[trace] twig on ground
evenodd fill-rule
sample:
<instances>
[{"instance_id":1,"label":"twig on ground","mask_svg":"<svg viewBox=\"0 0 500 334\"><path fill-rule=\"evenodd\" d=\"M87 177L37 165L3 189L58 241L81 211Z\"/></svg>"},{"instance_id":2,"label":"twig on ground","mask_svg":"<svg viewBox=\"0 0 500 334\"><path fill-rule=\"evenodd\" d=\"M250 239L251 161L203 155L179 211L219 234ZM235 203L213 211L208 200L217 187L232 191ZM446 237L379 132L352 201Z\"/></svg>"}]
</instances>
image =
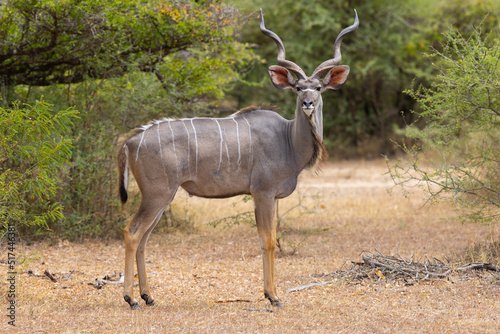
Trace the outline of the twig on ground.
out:
<instances>
[{"instance_id":1,"label":"twig on ground","mask_svg":"<svg viewBox=\"0 0 500 334\"><path fill-rule=\"evenodd\" d=\"M50 270L45 270L44 272L45 276L46 276L53 282L58 282L57 278L52 274L48 271Z\"/></svg>"},{"instance_id":2,"label":"twig on ground","mask_svg":"<svg viewBox=\"0 0 500 334\"><path fill-rule=\"evenodd\" d=\"M219 300L214 302L217 303L226 303L243 302L248 303L252 302L249 300L239 299L236 299L232 300Z\"/></svg>"},{"instance_id":3,"label":"twig on ground","mask_svg":"<svg viewBox=\"0 0 500 334\"><path fill-rule=\"evenodd\" d=\"M294 288L286 290L286 293L289 293L301 290L307 289L312 287L324 285L328 284L332 284L334 282L332 281L326 281L328 282L323 282L313 283L305 285L304 285Z\"/></svg>"},{"instance_id":4,"label":"twig on ground","mask_svg":"<svg viewBox=\"0 0 500 334\"><path fill-rule=\"evenodd\" d=\"M274 311L270 309L264 308L265 309L258 308L260 309L242 309L244 310L249 311L266 312L273 313Z\"/></svg>"},{"instance_id":5,"label":"twig on ground","mask_svg":"<svg viewBox=\"0 0 500 334\"><path fill-rule=\"evenodd\" d=\"M116 275L107 275L103 278L105 279L100 279L96 278L94 282L95 283L89 283L89 285L93 285L96 289L101 289L107 284L123 284L124 282L124 275L125 274L121 273L117 276L120 278L116 279Z\"/></svg>"}]
</instances>

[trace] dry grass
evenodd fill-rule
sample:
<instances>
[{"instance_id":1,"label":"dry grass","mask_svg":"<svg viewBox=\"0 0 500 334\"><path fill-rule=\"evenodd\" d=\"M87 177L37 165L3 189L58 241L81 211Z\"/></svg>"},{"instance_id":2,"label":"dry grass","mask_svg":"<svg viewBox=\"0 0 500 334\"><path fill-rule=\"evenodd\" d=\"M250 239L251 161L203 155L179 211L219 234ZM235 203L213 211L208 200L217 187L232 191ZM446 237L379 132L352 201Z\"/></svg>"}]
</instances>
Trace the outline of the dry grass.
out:
<instances>
[{"instance_id":1,"label":"dry grass","mask_svg":"<svg viewBox=\"0 0 500 334\"><path fill-rule=\"evenodd\" d=\"M174 204L175 212L195 223L195 233L154 234L147 247L148 271L156 306L133 312L122 299L122 286L106 284L101 290L91 286L95 279L123 271L124 249L120 241L106 243L93 241L82 244L72 244L62 241L58 244L18 245L17 254L32 258L18 267L17 286L17 331L25 333L87 333L204 332L349 333L415 332L424 333L495 333L500 331L500 287L489 279L441 281L407 286L396 281L351 284L340 281L291 293L284 291L305 284L324 281L321 275L336 271L348 260L360 261L361 251L377 248L387 254L399 252L403 256L450 258L454 261L462 261L475 251L474 244L497 236L497 228L473 225L462 225L453 219L450 208L445 205L417 210L397 192L390 196L386 190L391 184L382 161L326 164L318 176L308 172L302 175L297 192L280 204L280 211L284 212L301 201L306 209L295 209L286 216L284 223L289 232L287 240L295 244L308 237L293 256L277 254L277 285L284 309L272 309L262 295L262 275L259 243L254 229L246 225L215 229L206 225L210 221L252 208L252 203L243 203L240 199L212 200L192 198L180 193ZM45 269L54 274L59 280L56 284L42 276ZM4 317L0 325L0 332L12 331ZM1 290L4 295L7 287L2 275Z\"/></svg>"}]
</instances>

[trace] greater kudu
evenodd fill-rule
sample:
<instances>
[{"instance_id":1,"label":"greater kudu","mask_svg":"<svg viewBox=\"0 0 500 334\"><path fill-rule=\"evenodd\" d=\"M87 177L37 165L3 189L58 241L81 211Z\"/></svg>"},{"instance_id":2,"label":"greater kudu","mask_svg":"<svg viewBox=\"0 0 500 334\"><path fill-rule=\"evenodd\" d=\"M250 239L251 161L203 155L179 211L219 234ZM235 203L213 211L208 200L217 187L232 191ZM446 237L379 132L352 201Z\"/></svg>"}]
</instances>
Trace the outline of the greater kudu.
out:
<instances>
[{"instance_id":1,"label":"greater kudu","mask_svg":"<svg viewBox=\"0 0 500 334\"><path fill-rule=\"evenodd\" d=\"M321 93L328 89L339 89L345 82L349 73L349 66L338 66L341 59L340 49L342 37L358 28L359 22L356 12L354 25L343 30L336 39L333 49L333 58L324 62L308 78L298 65L285 59L285 49L281 40L275 33L265 28L262 12L260 30L275 41L278 47L278 66L270 66L269 73L273 84L279 89L291 89L298 95L294 120L286 120L274 111L255 108L247 108L225 118L166 119L145 125L122 145L118 155L119 179L119 190L122 203L126 203L128 168L130 168L138 184L142 197L139 209L124 231L125 251L124 298L133 309L141 309L133 295L134 261L136 257L141 296L149 306L154 304L147 282L144 255L145 245L151 232L172 200L179 186L183 188L191 195L209 198L224 198L244 194L251 194L254 200L257 229L263 254L264 294L273 306L281 306L276 293L274 256L276 241L276 229L274 223L275 203L277 199L287 197L295 190L298 176L304 168L310 167L320 160L324 151L323 141L322 106ZM297 75L296 80L290 71Z\"/></svg>"}]
</instances>

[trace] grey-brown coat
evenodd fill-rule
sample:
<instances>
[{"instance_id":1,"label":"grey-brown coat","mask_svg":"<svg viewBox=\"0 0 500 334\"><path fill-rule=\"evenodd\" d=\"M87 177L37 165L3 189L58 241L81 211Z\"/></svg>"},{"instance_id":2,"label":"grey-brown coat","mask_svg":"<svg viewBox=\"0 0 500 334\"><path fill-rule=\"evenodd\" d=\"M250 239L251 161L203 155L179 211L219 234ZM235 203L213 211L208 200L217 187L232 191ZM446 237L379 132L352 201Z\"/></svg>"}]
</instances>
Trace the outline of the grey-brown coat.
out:
<instances>
[{"instance_id":1,"label":"grey-brown coat","mask_svg":"<svg viewBox=\"0 0 500 334\"><path fill-rule=\"evenodd\" d=\"M341 32L334 45L334 57L320 65L311 77L307 77L299 66L285 59L285 50L280 38L266 27L261 13L261 31L275 41L278 47L278 65L269 67L269 74L274 85L280 89L291 89L298 94L294 120L287 120L274 111L258 108L246 109L225 118L164 119L144 126L123 144L118 155L120 197L123 203L127 200L127 178L129 169L133 173L142 195L140 207L124 231L126 251L125 260L124 298L134 310L140 308L133 296L134 261L137 265L141 296L149 306L154 303L147 282L144 257L144 249L149 236L163 213L173 199L179 186L192 195L210 198L223 198L244 194L252 195L255 203L255 217L263 255L264 293L273 306L281 306L277 296L274 275L274 256L276 240L274 217L276 199L287 197L295 190L298 176L304 168L313 166L324 155L322 102L321 93L328 89L338 89L344 84L349 73L349 66L338 66L340 59L340 46L343 36L357 28L359 21L356 13L355 23ZM327 71L323 79L319 77ZM297 75L296 80L290 71Z\"/></svg>"}]
</instances>

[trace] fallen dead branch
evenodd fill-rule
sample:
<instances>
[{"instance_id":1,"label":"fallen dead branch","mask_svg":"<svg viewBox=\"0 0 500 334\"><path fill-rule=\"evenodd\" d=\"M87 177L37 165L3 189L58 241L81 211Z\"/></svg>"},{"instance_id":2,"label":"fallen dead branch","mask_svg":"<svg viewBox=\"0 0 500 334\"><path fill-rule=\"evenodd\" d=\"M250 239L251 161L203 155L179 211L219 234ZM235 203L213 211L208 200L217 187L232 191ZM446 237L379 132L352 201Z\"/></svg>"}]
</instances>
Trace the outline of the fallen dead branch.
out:
<instances>
[{"instance_id":1,"label":"fallen dead branch","mask_svg":"<svg viewBox=\"0 0 500 334\"><path fill-rule=\"evenodd\" d=\"M38 274L30 269L24 272L30 276L32 276L46 279L47 278L56 283L75 279L73 276L75 274L83 274L83 273L72 269L69 273L60 273L52 274L49 270L45 270L43 274ZM93 283L88 283L88 285L91 285L97 289L101 289L107 284L113 284L115 285L124 283L124 273L117 273L112 275L105 275L103 279L96 278ZM64 289L72 287L74 285L68 285L66 286L57 286L54 288L60 289Z\"/></svg>"},{"instance_id":2,"label":"fallen dead branch","mask_svg":"<svg viewBox=\"0 0 500 334\"><path fill-rule=\"evenodd\" d=\"M47 269L41 274L36 273L33 269L29 269L22 273L24 273L30 276L36 277L44 279L49 279L53 282L57 283L58 282L66 281L75 279L73 275L81 275L85 273L83 273L76 270L70 270L69 272L65 273L52 273L48 270Z\"/></svg>"},{"instance_id":3,"label":"fallen dead branch","mask_svg":"<svg viewBox=\"0 0 500 334\"><path fill-rule=\"evenodd\" d=\"M365 280L400 280L404 281L405 285L412 285L419 282L448 279L453 270L451 266L443 261L435 257L430 258L426 256L423 261L415 261L413 254L408 258L403 258L398 252L398 256L390 255L385 255L376 249L375 252L367 251L363 251L361 257L364 262L355 262L351 261L351 267L347 269L341 269L335 272L328 274L327 276L338 279L342 279L352 283L360 283Z\"/></svg>"},{"instance_id":4,"label":"fallen dead branch","mask_svg":"<svg viewBox=\"0 0 500 334\"><path fill-rule=\"evenodd\" d=\"M426 256L422 261L415 260L412 252L410 258L403 258L398 252L398 256L390 255L385 255L376 249L374 252L370 251L362 251L361 256L362 262L357 262L351 261L351 266L345 269L347 262L338 270L328 274L314 275L318 278L321 277L330 279L328 281L312 283L287 290L287 293L333 283L334 280L346 282L350 284L366 284L367 282L392 281L401 281L406 285L413 285L420 282L442 280L451 281L453 276L458 276L459 279L469 279L476 272L480 270L492 273L496 278L496 282L500 281L499 273L500 268L490 263L473 263L465 264L459 267L455 267L435 257L430 258Z\"/></svg>"},{"instance_id":5,"label":"fallen dead branch","mask_svg":"<svg viewBox=\"0 0 500 334\"><path fill-rule=\"evenodd\" d=\"M461 266L456 270L460 270L465 271L468 270L487 270L499 272L500 270L500 268L490 263L468 263L470 264L465 264Z\"/></svg>"}]
</instances>

